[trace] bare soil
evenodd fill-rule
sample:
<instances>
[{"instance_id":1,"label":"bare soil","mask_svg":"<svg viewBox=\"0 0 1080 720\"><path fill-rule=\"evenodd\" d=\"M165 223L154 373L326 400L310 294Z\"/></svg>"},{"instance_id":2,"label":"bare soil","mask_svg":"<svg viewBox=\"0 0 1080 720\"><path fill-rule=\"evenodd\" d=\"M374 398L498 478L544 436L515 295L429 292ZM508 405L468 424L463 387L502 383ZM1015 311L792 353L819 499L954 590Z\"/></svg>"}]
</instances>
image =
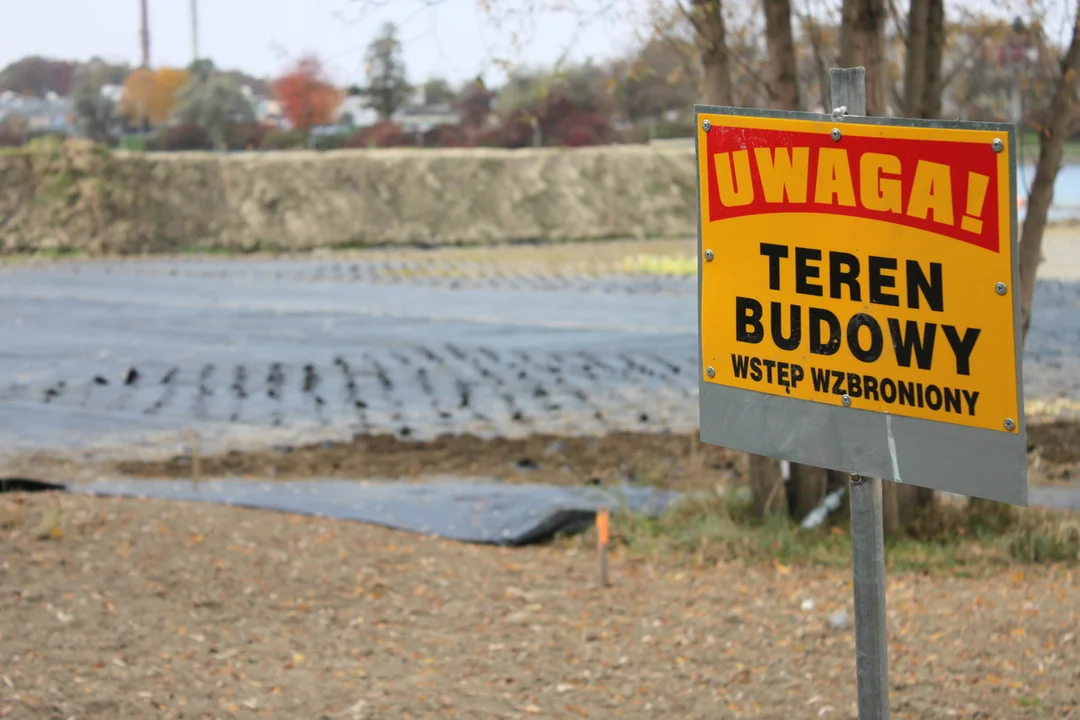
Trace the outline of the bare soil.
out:
<instances>
[{"instance_id":1,"label":"bare soil","mask_svg":"<svg viewBox=\"0 0 1080 720\"><path fill-rule=\"evenodd\" d=\"M666 488L696 486L714 487L718 483L729 482L740 475L741 453L702 444L694 435L631 433L616 433L598 437L560 437L552 435L535 435L523 438L480 438L469 435L444 435L430 442L409 442L390 436L361 436L348 443L336 444L329 443L248 453L239 452L199 458L200 473L210 476L251 476L287 478L327 477L406 478L440 474L487 477L562 485L609 484L628 481L648 483ZM145 477L190 477L195 467L192 456L178 456L162 461L132 461L116 463L111 469L121 474Z\"/></svg>"},{"instance_id":2,"label":"bare soil","mask_svg":"<svg viewBox=\"0 0 1080 720\"><path fill-rule=\"evenodd\" d=\"M427 443L411 442L388 436L361 436L348 443L327 443L247 453L238 451L198 459L198 473L210 476L249 476L285 478L328 477L401 478L438 474L496 477L509 480L566 485L642 482L673 489L713 488L720 484L739 484L745 461L744 454L700 443L696 434L659 434L622 432L598 437L562 437L551 435L485 439L467 435L446 435ZM1070 482L1080 477L1080 423L1070 419L1028 425L1030 483L1039 484ZM191 477L196 470L194 457L183 455L160 461L126 461L107 466L107 472L144 477Z\"/></svg>"},{"instance_id":3,"label":"bare soil","mask_svg":"<svg viewBox=\"0 0 1080 720\"><path fill-rule=\"evenodd\" d=\"M745 454L700 443L696 435L621 432L595 437L570 437L540 434L522 438L481 438L470 435L445 435L428 442L415 442L388 435L359 436L349 442L330 442L196 457L187 453L164 458L93 462L54 454L34 453L7 459L0 470L0 476L25 477L62 484L120 475L147 478L183 478L236 477L293 479L336 477L374 479L405 479L439 475L493 477L512 482L531 482L561 485L644 483L667 489L692 490L742 484L745 470ZM1035 485L1064 484L1080 480L1080 423L1069 419L1028 424L1029 482Z\"/></svg>"},{"instance_id":4,"label":"bare soil","mask_svg":"<svg viewBox=\"0 0 1080 720\"><path fill-rule=\"evenodd\" d=\"M596 587L593 556L577 542L511 550L460 544L365 525L216 506L42 493L0 496L0 657L0 717L11 718L552 718L855 718L853 629L829 627L828 615L850 608L852 586L845 570L733 564L696 564L686 557L653 562L616 553L611 560L613 587ZM992 571L979 578L894 573L888 590L893 718L1073 718L1080 700L1075 570L1050 566Z\"/></svg>"}]
</instances>

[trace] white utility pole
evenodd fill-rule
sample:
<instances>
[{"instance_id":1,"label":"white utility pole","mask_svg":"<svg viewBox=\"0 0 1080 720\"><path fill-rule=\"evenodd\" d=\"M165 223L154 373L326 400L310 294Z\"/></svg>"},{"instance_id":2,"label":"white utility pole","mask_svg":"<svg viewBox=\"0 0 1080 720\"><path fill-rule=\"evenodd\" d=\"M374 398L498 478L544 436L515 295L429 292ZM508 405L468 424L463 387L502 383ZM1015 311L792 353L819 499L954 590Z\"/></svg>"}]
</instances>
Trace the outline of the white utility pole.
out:
<instances>
[{"instance_id":1,"label":"white utility pole","mask_svg":"<svg viewBox=\"0 0 1080 720\"><path fill-rule=\"evenodd\" d=\"M198 29L197 0L190 0L191 26L191 37L192 63L196 62L199 58Z\"/></svg>"}]
</instances>

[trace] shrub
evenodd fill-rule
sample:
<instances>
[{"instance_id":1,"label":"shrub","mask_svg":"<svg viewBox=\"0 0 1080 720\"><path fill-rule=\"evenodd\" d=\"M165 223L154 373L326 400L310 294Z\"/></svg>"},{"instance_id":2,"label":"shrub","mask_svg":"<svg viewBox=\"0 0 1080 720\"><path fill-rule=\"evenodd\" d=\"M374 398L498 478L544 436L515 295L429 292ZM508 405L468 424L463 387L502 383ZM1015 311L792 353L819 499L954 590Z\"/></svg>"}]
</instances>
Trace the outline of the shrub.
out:
<instances>
[{"instance_id":1,"label":"shrub","mask_svg":"<svg viewBox=\"0 0 1080 720\"><path fill-rule=\"evenodd\" d=\"M315 136L315 147L319 150L336 150L346 148L352 137L352 133L332 133L334 134L321 135Z\"/></svg>"},{"instance_id":2,"label":"shrub","mask_svg":"<svg viewBox=\"0 0 1080 720\"><path fill-rule=\"evenodd\" d=\"M610 143L613 137L613 132L608 121L604 116L593 113L570 113L554 127L554 139L563 146L572 147L599 145Z\"/></svg>"},{"instance_id":3,"label":"shrub","mask_svg":"<svg viewBox=\"0 0 1080 720\"><path fill-rule=\"evenodd\" d=\"M507 147L505 134L503 128L495 128L486 130L478 134L475 140L475 146L480 147L498 147L500 148Z\"/></svg>"},{"instance_id":4,"label":"shrub","mask_svg":"<svg viewBox=\"0 0 1080 720\"><path fill-rule=\"evenodd\" d=\"M443 124L434 128L424 136L424 146L429 147L445 148L454 147L464 147L469 144L467 140L465 131L457 125Z\"/></svg>"},{"instance_id":5,"label":"shrub","mask_svg":"<svg viewBox=\"0 0 1080 720\"><path fill-rule=\"evenodd\" d=\"M377 147L381 148L414 146L416 143L415 138L394 122L387 121L381 121L375 124L357 131L348 142L348 147L359 148Z\"/></svg>"},{"instance_id":6,"label":"shrub","mask_svg":"<svg viewBox=\"0 0 1080 720\"><path fill-rule=\"evenodd\" d=\"M266 137L271 130L265 126L255 122L233 123L224 128L224 137L226 145L229 150L244 150L261 148Z\"/></svg>"},{"instance_id":7,"label":"shrub","mask_svg":"<svg viewBox=\"0 0 1080 720\"><path fill-rule=\"evenodd\" d=\"M24 141L24 136L22 132L14 128L6 127L0 127L0 147L18 147L22 145Z\"/></svg>"},{"instance_id":8,"label":"shrub","mask_svg":"<svg viewBox=\"0 0 1080 720\"><path fill-rule=\"evenodd\" d=\"M202 127L192 124L183 124L166 128L146 141L146 150L163 151L185 151L208 150L213 149L213 144L208 134Z\"/></svg>"},{"instance_id":9,"label":"shrub","mask_svg":"<svg viewBox=\"0 0 1080 720\"><path fill-rule=\"evenodd\" d=\"M695 125L692 119L687 120L665 121L658 122L655 127L653 136L657 139L695 138Z\"/></svg>"},{"instance_id":10,"label":"shrub","mask_svg":"<svg viewBox=\"0 0 1080 720\"><path fill-rule=\"evenodd\" d=\"M501 130L502 143L505 148L518 148L531 147L533 144L534 132L531 113L524 109L518 109L511 112L507 118Z\"/></svg>"},{"instance_id":11,"label":"shrub","mask_svg":"<svg viewBox=\"0 0 1080 720\"><path fill-rule=\"evenodd\" d=\"M300 149L307 146L307 139L304 133L297 131L270 130L264 137L260 147L264 150L283 150Z\"/></svg>"}]
</instances>

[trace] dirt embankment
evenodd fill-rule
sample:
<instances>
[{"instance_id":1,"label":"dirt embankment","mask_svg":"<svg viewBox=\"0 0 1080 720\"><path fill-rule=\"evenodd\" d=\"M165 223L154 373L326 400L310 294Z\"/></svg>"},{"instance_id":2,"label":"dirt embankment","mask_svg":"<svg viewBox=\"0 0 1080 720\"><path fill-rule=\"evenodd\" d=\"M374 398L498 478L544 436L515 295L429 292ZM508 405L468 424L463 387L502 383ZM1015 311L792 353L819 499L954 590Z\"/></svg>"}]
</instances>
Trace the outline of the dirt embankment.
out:
<instances>
[{"instance_id":1,"label":"dirt embankment","mask_svg":"<svg viewBox=\"0 0 1080 720\"><path fill-rule=\"evenodd\" d=\"M696 193L692 147L615 146L572 150L363 150L219 155L211 153L155 154L110 153L83 142L63 143L42 143L27 151L0 156L0 249L6 253L36 251L42 249L124 254L205 249L283 251L404 244L457 245L541 239L594 239L625 236L670 236L694 232Z\"/></svg>"}]
</instances>

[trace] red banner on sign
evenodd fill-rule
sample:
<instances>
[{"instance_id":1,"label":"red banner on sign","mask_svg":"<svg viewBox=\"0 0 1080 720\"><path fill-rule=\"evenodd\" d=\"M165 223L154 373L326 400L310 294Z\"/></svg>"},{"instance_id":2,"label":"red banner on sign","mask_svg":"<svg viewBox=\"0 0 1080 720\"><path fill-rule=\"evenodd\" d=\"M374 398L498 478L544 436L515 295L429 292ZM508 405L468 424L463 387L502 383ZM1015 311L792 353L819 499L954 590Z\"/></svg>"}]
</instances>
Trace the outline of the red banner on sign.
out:
<instances>
[{"instance_id":1,"label":"red banner on sign","mask_svg":"<svg viewBox=\"0 0 1080 720\"><path fill-rule=\"evenodd\" d=\"M813 212L860 217L917 228L997 252L1001 249L997 155L987 143L933 141L844 135L836 142L829 134L715 126L707 133L708 217L711 222L740 216L782 212Z\"/></svg>"}]
</instances>

